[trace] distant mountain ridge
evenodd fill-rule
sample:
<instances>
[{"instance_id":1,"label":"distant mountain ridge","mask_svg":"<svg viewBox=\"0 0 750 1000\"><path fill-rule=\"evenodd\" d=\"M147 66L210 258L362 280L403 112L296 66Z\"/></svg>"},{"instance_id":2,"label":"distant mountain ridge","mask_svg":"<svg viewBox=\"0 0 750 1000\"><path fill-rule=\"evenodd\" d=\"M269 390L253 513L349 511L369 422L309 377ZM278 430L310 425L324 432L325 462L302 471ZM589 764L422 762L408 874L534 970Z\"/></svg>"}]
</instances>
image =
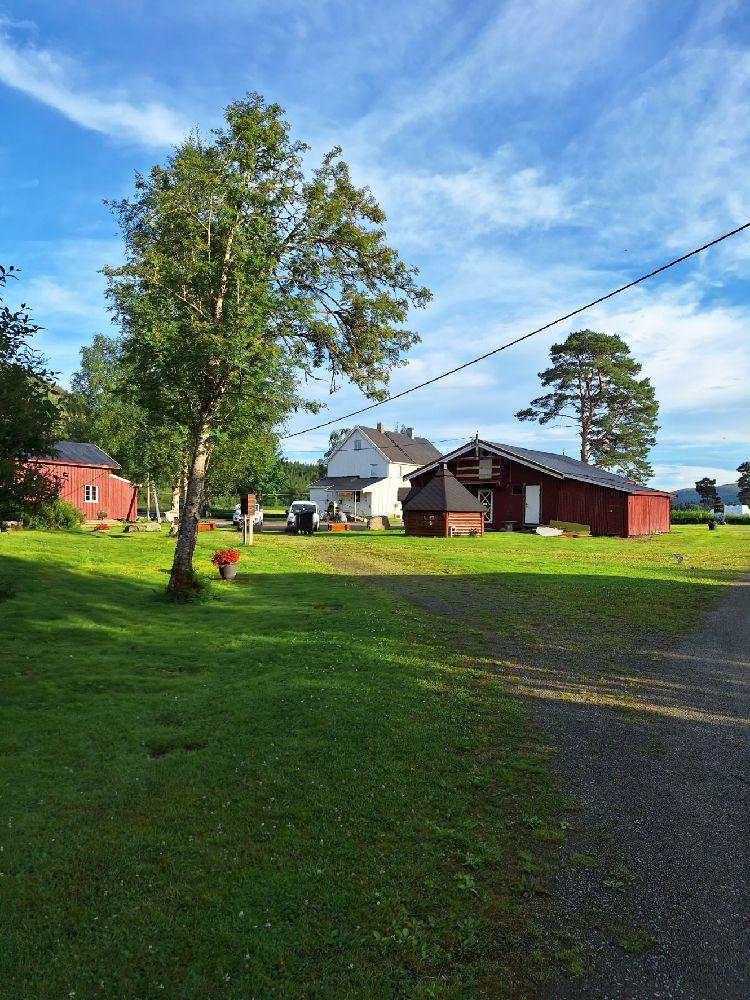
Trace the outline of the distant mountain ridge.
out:
<instances>
[{"instance_id":1,"label":"distant mountain ridge","mask_svg":"<svg viewBox=\"0 0 750 1000\"><path fill-rule=\"evenodd\" d=\"M717 491L722 502L726 504L738 504L738 485L735 483L717 486ZM683 488L683 489L675 491L676 503L695 502L699 502L700 498L697 492L694 488Z\"/></svg>"}]
</instances>

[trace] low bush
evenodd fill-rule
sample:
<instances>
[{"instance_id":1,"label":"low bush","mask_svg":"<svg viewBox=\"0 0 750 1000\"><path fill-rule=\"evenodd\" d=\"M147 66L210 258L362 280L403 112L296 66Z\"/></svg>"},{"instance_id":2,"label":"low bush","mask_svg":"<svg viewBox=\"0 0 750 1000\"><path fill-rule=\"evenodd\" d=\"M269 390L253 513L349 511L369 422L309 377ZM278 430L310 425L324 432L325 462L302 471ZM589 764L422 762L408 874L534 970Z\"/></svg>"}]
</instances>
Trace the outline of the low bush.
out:
<instances>
[{"instance_id":1,"label":"low bush","mask_svg":"<svg viewBox=\"0 0 750 1000\"><path fill-rule=\"evenodd\" d=\"M729 524L735 524L750 525L750 515L726 515L726 522Z\"/></svg>"},{"instance_id":2,"label":"low bush","mask_svg":"<svg viewBox=\"0 0 750 1000\"><path fill-rule=\"evenodd\" d=\"M84 522L84 515L70 503L59 498L40 503L36 508L25 516L24 523L28 528L54 530L70 530L78 528Z\"/></svg>"},{"instance_id":3,"label":"low bush","mask_svg":"<svg viewBox=\"0 0 750 1000\"><path fill-rule=\"evenodd\" d=\"M671 512L671 523L676 525L681 524L706 524L712 521L716 520L715 512L700 508L694 508L692 509L673 509Z\"/></svg>"}]
</instances>

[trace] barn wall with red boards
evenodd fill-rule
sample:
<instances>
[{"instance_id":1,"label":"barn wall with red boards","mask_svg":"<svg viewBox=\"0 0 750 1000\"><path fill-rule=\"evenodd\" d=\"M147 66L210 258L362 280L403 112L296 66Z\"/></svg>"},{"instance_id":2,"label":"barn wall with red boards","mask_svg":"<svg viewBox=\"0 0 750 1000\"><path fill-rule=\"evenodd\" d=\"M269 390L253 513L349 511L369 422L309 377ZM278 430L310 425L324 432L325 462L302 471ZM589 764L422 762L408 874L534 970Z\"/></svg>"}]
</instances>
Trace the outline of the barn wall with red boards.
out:
<instances>
[{"instance_id":1,"label":"barn wall with red boards","mask_svg":"<svg viewBox=\"0 0 750 1000\"><path fill-rule=\"evenodd\" d=\"M590 526L591 535L629 537L670 531L670 493L630 493L594 483L567 478L562 479L498 455L491 455L480 448L478 455L472 451L448 460L447 467L468 490L482 499L491 491L492 497L492 516L485 529L502 530L507 524L518 530L534 526L525 523L525 494L527 486L539 487L539 523L546 524L556 520ZM412 486L421 485L432 473L428 471L412 478Z\"/></svg>"},{"instance_id":2,"label":"barn wall with red boards","mask_svg":"<svg viewBox=\"0 0 750 1000\"><path fill-rule=\"evenodd\" d=\"M138 488L134 484L112 472L109 468L97 466L88 466L54 462L38 463L41 471L60 482L59 496L69 502L84 514L86 520L96 520L100 511L106 512L107 517L112 519L135 520L137 516ZM87 486L95 488L96 500L85 500Z\"/></svg>"}]
</instances>

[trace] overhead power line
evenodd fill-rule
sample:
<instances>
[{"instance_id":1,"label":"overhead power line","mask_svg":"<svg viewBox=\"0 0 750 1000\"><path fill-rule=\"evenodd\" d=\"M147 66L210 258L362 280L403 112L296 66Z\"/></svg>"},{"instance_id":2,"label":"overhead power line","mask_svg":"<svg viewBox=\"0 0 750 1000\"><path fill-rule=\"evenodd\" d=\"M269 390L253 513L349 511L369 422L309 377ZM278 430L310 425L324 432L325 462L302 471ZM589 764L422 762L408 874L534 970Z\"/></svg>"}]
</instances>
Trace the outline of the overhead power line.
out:
<instances>
[{"instance_id":1,"label":"overhead power line","mask_svg":"<svg viewBox=\"0 0 750 1000\"><path fill-rule=\"evenodd\" d=\"M282 440L287 440L330 426L379 407L444 379L524 341L624 292L657 275L750 228L750 220L744 224L637 278L582 306L500 346L436 376L378 401L332 419L290 434L280 436Z\"/></svg>"}]
</instances>

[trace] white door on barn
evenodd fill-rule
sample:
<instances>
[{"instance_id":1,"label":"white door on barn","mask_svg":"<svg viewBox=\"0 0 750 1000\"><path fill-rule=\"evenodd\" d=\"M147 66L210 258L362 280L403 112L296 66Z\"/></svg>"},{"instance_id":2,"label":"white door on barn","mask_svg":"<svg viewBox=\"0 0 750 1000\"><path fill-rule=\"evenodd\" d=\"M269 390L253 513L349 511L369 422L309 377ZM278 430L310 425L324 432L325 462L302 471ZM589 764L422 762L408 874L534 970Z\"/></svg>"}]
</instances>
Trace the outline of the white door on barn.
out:
<instances>
[{"instance_id":1,"label":"white door on barn","mask_svg":"<svg viewBox=\"0 0 750 1000\"><path fill-rule=\"evenodd\" d=\"M524 523L530 525L538 525L540 522L540 495L541 487L538 485L526 485L524 488L524 495L525 499L524 506Z\"/></svg>"},{"instance_id":2,"label":"white door on barn","mask_svg":"<svg viewBox=\"0 0 750 1000\"><path fill-rule=\"evenodd\" d=\"M485 506L486 510L484 517L484 521L485 525L491 524L493 520L493 489L478 489L478 500Z\"/></svg>"}]
</instances>

